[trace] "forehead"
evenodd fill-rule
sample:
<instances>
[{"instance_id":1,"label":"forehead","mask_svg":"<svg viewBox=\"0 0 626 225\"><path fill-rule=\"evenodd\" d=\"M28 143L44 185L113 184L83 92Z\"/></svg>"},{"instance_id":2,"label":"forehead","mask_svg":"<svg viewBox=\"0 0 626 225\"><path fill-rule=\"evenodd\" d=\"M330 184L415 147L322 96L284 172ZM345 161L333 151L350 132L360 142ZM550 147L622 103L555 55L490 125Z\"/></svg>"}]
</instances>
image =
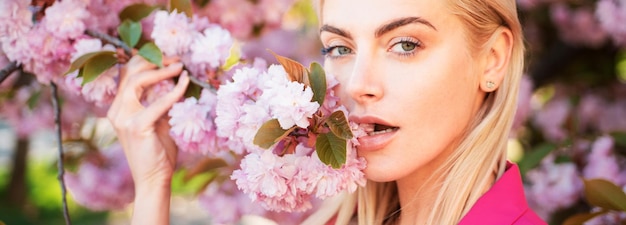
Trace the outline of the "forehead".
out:
<instances>
[{"instance_id":1,"label":"forehead","mask_svg":"<svg viewBox=\"0 0 626 225\"><path fill-rule=\"evenodd\" d=\"M364 29L362 30L375 29L378 25L397 18L406 17L419 17L427 20L436 27L440 24L445 23L446 18L452 17L451 11L446 6L446 0L324 0L321 7L322 19L321 24L329 24L350 30L355 30Z\"/></svg>"}]
</instances>

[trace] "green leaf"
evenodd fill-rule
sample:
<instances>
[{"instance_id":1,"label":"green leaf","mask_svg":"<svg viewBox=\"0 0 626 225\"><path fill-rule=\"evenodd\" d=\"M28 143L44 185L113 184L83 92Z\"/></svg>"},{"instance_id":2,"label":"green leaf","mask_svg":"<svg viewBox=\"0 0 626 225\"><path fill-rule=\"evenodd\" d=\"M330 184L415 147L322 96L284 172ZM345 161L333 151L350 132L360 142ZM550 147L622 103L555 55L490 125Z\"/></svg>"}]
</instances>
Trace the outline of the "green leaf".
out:
<instances>
[{"instance_id":1,"label":"green leaf","mask_svg":"<svg viewBox=\"0 0 626 225\"><path fill-rule=\"evenodd\" d=\"M237 43L239 42L234 42L230 49L230 51L229 55L225 61L224 65L222 65L222 70L227 71L231 69L231 68L239 63L241 58L241 54L240 45Z\"/></svg>"},{"instance_id":2,"label":"green leaf","mask_svg":"<svg viewBox=\"0 0 626 225\"><path fill-rule=\"evenodd\" d=\"M322 162L336 169L341 168L346 161L347 141L335 135L331 132L332 133L319 134L316 140L316 150L319 157Z\"/></svg>"},{"instance_id":3,"label":"green leaf","mask_svg":"<svg viewBox=\"0 0 626 225\"><path fill-rule=\"evenodd\" d=\"M190 18L192 17L192 9L191 0L170 0L170 5L169 11L172 12L175 10L180 13L183 12Z\"/></svg>"},{"instance_id":4,"label":"green leaf","mask_svg":"<svg viewBox=\"0 0 626 225\"><path fill-rule=\"evenodd\" d=\"M113 66L118 62L114 54L100 54L91 58L85 63L83 69L82 67L81 72L83 79L83 85L88 83L94 80L101 74Z\"/></svg>"},{"instance_id":5,"label":"green leaf","mask_svg":"<svg viewBox=\"0 0 626 225\"><path fill-rule=\"evenodd\" d=\"M602 179L590 179L592 180L583 179L584 185L584 190L585 196L588 202L593 205L612 210L626 211L626 193L619 187L609 181Z\"/></svg>"},{"instance_id":6,"label":"green leaf","mask_svg":"<svg viewBox=\"0 0 626 225\"><path fill-rule=\"evenodd\" d=\"M309 86L308 75L307 77L308 72L306 67L305 67L301 64L291 59L279 55L270 50L270 53L274 55L277 60L284 68L289 77L288 77L290 81L294 81L305 84L307 86Z\"/></svg>"},{"instance_id":7,"label":"green leaf","mask_svg":"<svg viewBox=\"0 0 626 225\"><path fill-rule=\"evenodd\" d=\"M262 148L267 149L275 144L285 137L292 131L295 129L295 126L287 130L282 129L277 119L272 119L263 124L259 129L256 134L253 141L254 144Z\"/></svg>"},{"instance_id":8,"label":"green leaf","mask_svg":"<svg viewBox=\"0 0 626 225\"><path fill-rule=\"evenodd\" d=\"M215 169L227 166L229 165L223 159L217 158L205 158L200 161L201 162L196 163L193 167L188 170L183 179L183 181L187 182L196 176L202 173L208 172Z\"/></svg>"},{"instance_id":9,"label":"green leaf","mask_svg":"<svg viewBox=\"0 0 626 225\"><path fill-rule=\"evenodd\" d=\"M37 91L30 96L27 101L28 108L31 110L33 110L39 101L41 96L41 90Z\"/></svg>"},{"instance_id":10,"label":"green leaf","mask_svg":"<svg viewBox=\"0 0 626 225\"><path fill-rule=\"evenodd\" d=\"M350 126L347 120L343 111L334 111L329 117L326 121L326 123L330 129L333 134L340 138L345 139L349 139L353 138L353 134L352 134Z\"/></svg>"},{"instance_id":11,"label":"green leaf","mask_svg":"<svg viewBox=\"0 0 626 225\"><path fill-rule=\"evenodd\" d=\"M583 225L584 223L585 222L597 216L607 213L609 211L603 210L601 211L590 213L582 213L576 214L568 218L564 221L562 225Z\"/></svg>"},{"instance_id":12,"label":"green leaf","mask_svg":"<svg viewBox=\"0 0 626 225\"><path fill-rule=\"evenodd\" d=\"M78 58L73 62L71 64L69 70L64 74L66 75L75 71L82 68L84 65L86 63L92 58L98 55L104 54L108 54L113 55L116 53L112 51L96 51L98 52L93 52L85 54Z\"/></svg>"},{"instance_id":13,"label":"green leaf","mask_svg":"<svg viewBox=\"0 0 626 225\"><path fill-rule=\"evenodd\" d=\"M210 1L211 0L194 0L195 3L202 8L206 6Z\"/></svg>"},{"instance_id":14,"label":"green leaf","mask_svg":"<svg viewBox=\"0 0 626 225\"><path fill-rule=\"evenodd\" d=\"M186 92L185 90L184 96L185 98L194 97L199 100L203 89L202 87L194 83L190 82L187 87Z\"/></svg>"},{"instance_id":15,"label":"green leaf","mask_svg":"<svg viewBox=\"0 0 626 225\"><path fill-rule=\"evenodd\" d=\"M615 132L611 134L614 140L616 145L620 147L626 148L626 132Z\"/></svg>"},{"instance_id":16,"label":"green leaf","mask_svg":"<svg viewBox=\"0 0 626 225\"><path fill-rule=\"evenodd\" d=\"M128 6L121 11L119 15L119 17L120 21L129 20L138 22L149 15L156 9L160 8L160 7L148 5L143 3L136 3L138 4L133 4Z\"/></svg>"},{"instance_id":17,"label":"green leaf","mask_svg":"<svg viewBox=\"0 0 626 225\"><path fill-rule=\"evenodd\" d=\"M519 163L519 166L521 174L523 175L528 171L536 167L542 160L542 159L555 149L556 149L556 146L552 144L547 143L543 143L535 148L534 150L526 154Z\"/></svg>"},{"instance_id":18,"label":"green leaf","mask_svg":"<svg viewBox=\"0 0 626 225\"><path fill-rule=\"evenodd\" d=\"M171 183L172 193L194 194L198 194L206 188L210 183L215 182L219 175L219 173L217 170L213 170L201 173L195 175L189 179L186 179L187 175L189 171L182 169L178 170L173 174Z\"/></svg>"},{"instance_id":19,"label":"green leaf","mask_svg":"<svg viewBox=\"0 0 626 225\"><path fill-rule=\"evenodd\" d=\"M135 46L138 42L142 34L142 27L141 23L132 21L127 19L118 27L118 30L120 37L123 41L125 43L131 48L135 47Z\"/></svg>"},{"instance_id":20,"label":"green leaf","mask_svg":"<svg viewBox=\"0 0 626 225\"><path fill-rule=\"evenodd\" d=\"M138 53L140 55L146 59L148 61L158 66L159 67L163 67L162 62L162 53L160 49L152 42L148 42L141 47Z\"/></svg>"},{"instance_id":21,"label":"green leaf","mask_svg":"<svg viewBox=\"0 0 626 225\"><path fill-rule=\"evenodd\" d=\"M310 85L312 89L314 96L313 95L313 100L319 103L320 107L321 106L323 105L326 94L327 88L326 77L325 72L321 65L317 63L312 63L310 66L310 72L308 76L309 76Z\"/></svg>"}]
</instances>

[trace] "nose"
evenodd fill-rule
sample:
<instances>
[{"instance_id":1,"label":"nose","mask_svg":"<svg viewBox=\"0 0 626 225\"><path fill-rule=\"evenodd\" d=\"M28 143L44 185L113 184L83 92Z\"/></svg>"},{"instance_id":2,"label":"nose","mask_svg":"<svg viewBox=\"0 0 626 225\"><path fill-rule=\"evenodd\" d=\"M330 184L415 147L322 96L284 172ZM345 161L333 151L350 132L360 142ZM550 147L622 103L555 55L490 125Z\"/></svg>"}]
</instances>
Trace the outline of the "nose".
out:
<instances>
[{"instance_id":1,"label":"nose","mask_svg":"<svg viewBox=\"0 0 626 225\"><path fill-rule=\"evenodd\" d=\"M365 105L377 101L384 96L384 86L381 71L379 71L375 58L368 54L362 54L360 55L357 53L355 61L352 68L348 82L346 85L346 91L358 104Z\"/></svg>"}]
</instances>

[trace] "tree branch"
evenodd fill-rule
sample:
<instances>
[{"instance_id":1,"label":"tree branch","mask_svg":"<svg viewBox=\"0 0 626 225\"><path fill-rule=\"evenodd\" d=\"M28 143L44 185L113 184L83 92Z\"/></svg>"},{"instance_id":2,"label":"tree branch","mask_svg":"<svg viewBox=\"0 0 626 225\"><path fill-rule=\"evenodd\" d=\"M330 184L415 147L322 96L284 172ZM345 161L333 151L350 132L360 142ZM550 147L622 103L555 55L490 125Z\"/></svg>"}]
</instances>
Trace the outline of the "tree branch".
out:
<instances>
[{"instance_id":1,"label":"tree branch","mask_svg":"<svg viewBox=\"0 0 626 225\"><path fill-rule=\"evenodd\" d=\"M11 74L15 71L19 69L21 66L16 62L12 62L9 64L1 70L0 71L0 84Z\"/></svg>"},{"instance_id":2,"label":"tree branch","mask_svg":"<svg viewBox=\"0 0 626 225\"><path fill-rule=\"evenodd\" d=\"M54 110L55 123L56 131L58 146L58 175L57 179L59 180L61 188L62 193L63 212L66 224L67 225L71 225L71 222L67 204L66 193L66 188L64 180L64 154L62 140L61 115L61 107L59 104L59 98L58 89L55 83L51 82L50 84L52 89L52 103Z\"/></svg>"},{"instance_id":3,"label":"tree branch","mask_svg":"<svg viewBox=\"0 0 626 225\"><path fill-rule=\"evenodd\" d=\"M119 39L106 34L91 30L86 30L85 33L90 36L103 40L112 44L117 47L119 47L123 49L125 53L129 56L132 56L132 49L125 43Z\"/></svg>"},{"instance_id":4,"label":"tree branch","mask_svg":"<svg viewBox=\"0 0 626 225\"><path fill-rule=\"evenodd\" d=\"M193 76L189 75L188 77L190 78L191 83L193 83L199 86L208 90L215 91L215 88L211 87L208 83L204 82Z\"/></svg>"}]
</instances>

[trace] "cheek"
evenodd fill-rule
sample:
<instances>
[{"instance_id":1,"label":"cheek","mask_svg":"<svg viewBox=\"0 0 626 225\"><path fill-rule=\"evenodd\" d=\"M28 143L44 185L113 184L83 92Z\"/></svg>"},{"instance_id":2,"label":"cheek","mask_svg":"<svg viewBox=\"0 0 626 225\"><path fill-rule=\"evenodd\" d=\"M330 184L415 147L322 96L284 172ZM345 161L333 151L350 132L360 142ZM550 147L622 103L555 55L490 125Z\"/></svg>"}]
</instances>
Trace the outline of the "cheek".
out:
<instances>
[{"instance_id":1,"label":"cheek","mask_svg":"<svg viewBox=\"0 0 626 225\"><path fill-rule=\"evenodd\" d=\"M349 66L341 64L335 63L331 63L330 60L326 60L324 64L324 68L327 73L332 74L336 78L339 83L334 90L336 95L341 99L342 103L347 106L351 104L349 100L351 99L345 89L345 85L349 80L349 75L351 71Z\"/></svg>"}]
</instances>

